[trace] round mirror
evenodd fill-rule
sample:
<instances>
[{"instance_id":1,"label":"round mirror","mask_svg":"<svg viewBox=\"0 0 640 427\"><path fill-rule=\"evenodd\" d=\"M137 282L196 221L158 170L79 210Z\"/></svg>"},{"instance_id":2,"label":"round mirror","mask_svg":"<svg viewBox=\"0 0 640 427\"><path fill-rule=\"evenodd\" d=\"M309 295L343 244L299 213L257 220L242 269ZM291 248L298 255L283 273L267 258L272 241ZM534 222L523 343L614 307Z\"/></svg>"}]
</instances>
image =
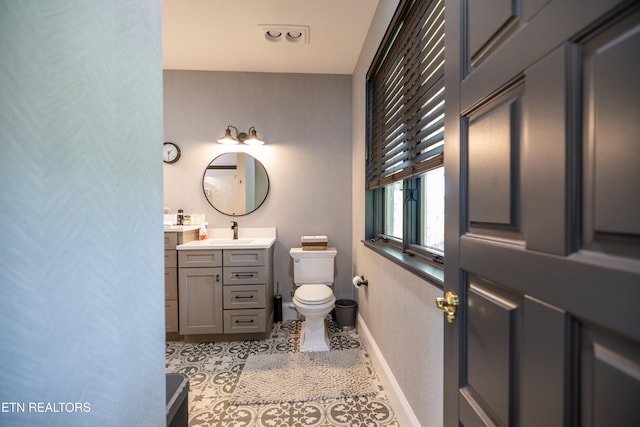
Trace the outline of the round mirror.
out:
<instances>
[{"instance_id":1,"label":"round mirror","mask_svg":"<svg viewBox=\"0 0 640 427\"><path fill-rule=\"evenodd\" d=\"M214 159L206 168L203 178L203 190L206 197L211 206L221 213L232 216L239 216L248 214L259 208L266 199L269 189L269 180L266 170L260 161L248 154L240 152L222 154Z\"/></svg>"}]
</instances>

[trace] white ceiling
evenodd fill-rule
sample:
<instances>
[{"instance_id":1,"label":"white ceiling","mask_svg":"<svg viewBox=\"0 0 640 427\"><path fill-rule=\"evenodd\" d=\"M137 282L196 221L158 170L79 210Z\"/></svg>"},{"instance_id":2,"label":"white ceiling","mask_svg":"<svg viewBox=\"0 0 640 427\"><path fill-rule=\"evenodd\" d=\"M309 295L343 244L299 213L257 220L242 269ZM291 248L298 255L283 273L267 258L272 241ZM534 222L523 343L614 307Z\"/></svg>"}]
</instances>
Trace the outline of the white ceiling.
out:
<instances>
[{"instance_id":1,"label":"white ceiling","mask_svg":"<svg viewBox=\"0 0 640 427\"><path fill-rule=\"evenodd\" d=\"M352 74L379 0L163 0L163 68L175 70L196 70L333 74ZM296 25L309 26L309 43L268 42L259 30L259 24Z\"/></svg>"}]
</instances>

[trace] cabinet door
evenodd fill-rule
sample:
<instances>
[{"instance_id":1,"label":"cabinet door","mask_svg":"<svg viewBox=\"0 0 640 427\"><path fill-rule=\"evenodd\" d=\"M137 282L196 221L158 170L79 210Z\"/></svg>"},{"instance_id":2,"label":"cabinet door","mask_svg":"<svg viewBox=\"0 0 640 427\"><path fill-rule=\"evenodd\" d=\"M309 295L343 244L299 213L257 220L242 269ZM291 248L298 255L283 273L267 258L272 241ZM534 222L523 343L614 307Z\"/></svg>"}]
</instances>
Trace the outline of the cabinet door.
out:
<instances>
[{"instance_id":1,"label":"cabinet door","mask_svg":"<svg viewBox=\"0 0 640 427\"><path fill-rule=\"evenodd\" d=\"M221 268L179 268L179 298L180 334L186 335L193 334L214 334L223 332L222 293Z\"/></svg>"}]
</instances>

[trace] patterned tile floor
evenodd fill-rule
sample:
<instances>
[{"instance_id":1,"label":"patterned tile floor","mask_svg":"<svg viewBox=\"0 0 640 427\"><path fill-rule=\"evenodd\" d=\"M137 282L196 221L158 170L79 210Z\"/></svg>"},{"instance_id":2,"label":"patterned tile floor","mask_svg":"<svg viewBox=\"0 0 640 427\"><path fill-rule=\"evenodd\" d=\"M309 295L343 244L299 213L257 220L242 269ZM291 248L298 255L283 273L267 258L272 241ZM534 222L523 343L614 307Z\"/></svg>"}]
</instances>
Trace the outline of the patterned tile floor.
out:
<instances>
[{"instance_id":1,"label":"patterned tile floor","mask_svg":"<svg viewBox=\"0 0 640 427\"><path fill-rule=\"evenodd\" d=\"M262 426L269 427L314 426L395 426L399 425L381 385L375 377L380 392L371 397L348 398L300 403L291 403L245 406L230 405L229 401L238 381L245 362L249 355L259 354L299 352L302 322L295 320L274 324L270 339L258 341L220 342L193 344L170 340L166 345L166 371L186 374L190 380L189 403L189 426L218 427ZM337 350L361 347L356 331L343 332L332 321L327 320L331 350Z\"/></svg>"}]
</instances>

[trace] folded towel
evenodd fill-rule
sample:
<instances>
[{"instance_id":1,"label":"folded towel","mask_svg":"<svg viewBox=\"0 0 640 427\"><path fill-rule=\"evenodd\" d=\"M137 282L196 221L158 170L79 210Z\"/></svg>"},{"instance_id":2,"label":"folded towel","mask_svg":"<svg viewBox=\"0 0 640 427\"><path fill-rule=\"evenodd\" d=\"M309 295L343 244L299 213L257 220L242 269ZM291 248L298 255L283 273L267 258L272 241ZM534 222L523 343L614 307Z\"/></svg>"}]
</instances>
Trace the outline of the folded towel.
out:
<instances>
[{"instance_id":1,"label":"folded towel","mask_svg":"<svg viewBox=\"0 0 640 427\"><path fill-rule=\"evenodd\" d=\"M325 235L318 235L314 236L301 236L301 241L303 244L306 243L325 243L325 245L328 241L328 237Z\"/></svg>"}]
</instances>

